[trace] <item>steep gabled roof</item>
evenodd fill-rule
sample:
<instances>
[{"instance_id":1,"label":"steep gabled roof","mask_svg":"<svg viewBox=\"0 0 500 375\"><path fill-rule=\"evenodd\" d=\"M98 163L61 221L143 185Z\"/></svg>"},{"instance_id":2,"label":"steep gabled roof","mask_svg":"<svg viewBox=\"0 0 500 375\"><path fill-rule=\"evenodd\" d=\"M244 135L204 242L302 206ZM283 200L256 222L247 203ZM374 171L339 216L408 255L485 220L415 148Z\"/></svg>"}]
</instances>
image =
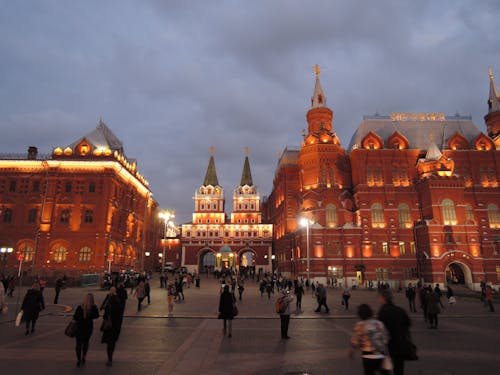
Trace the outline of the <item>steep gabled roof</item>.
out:
<instances>
[{"instance_id":1,"label":"steep gabled roof","mask_svg":"<svg viewBox=\"0 0 500 375\"><path fill-rule=\"evenodd\" d=\"M118 151L123 154L123 144L113 133L106 125L101 119L100 119L96 129L90 132L69 145L70 148L73 149L78 145L85 139L89 143L92 148L97 149L101 148L104 149L109 149L113 151Z\"/></svg>"},{"instance_id":2,"label":"steep gabled roof","mask_svg":"<svg viewBox=\"0 0 500 375\"><path fill-rule=\"evenodd\" d=\"M203 186L207 186L210 185L216 187L214 186L219 186L216 170L213 154L212 156L211 154L210 158L205 177L204 181Z\"/></svg>"}]
</instances>

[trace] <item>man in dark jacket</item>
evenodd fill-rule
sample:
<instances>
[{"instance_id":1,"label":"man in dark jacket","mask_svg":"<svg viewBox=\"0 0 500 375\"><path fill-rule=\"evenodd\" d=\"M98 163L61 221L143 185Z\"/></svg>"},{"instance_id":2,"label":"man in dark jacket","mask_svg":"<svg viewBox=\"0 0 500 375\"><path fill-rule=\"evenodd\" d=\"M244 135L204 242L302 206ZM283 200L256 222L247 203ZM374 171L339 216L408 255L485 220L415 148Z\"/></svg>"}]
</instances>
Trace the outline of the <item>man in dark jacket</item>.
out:
<instances>
[{"instance_id":1,"label":"man in dark jacket","mask_svg":"<svg viewBox=\"0 0 500 375\"><path fill-rule=\"evenodd\" d=\"M58 304L58 300L60 292L63 287L64 283L63 279L60 277L59 276L56 280L55 285L55 293L54 304Z\"/></svg>"},{"instance_id":2,"label":"man in dark jacket","mask_svg":"<svg viewBox=\"0 0 500 375\"><path fill-rule=\"evenodd\" d=\"M38 283L34 283L32 289L29 289L26 294L22 303L21 308L23 312L23 316L22 320L26 323L26 335L29 335L30 331L30 323L31 325L31 334L35 331L36 322L39 316L40 311L45 309L43 294L40 292Z\"/></svg>"},{"instance_id":3,"label":"man in dark jacket","mask_svg":"<svg viewBox=\"0 0 500 375\"><path fill-rule=\"evenodd\" d=\"M410 319L405 310L393 304L392 294L389 289L382 289L379 293L379 300L382 305L378 313L378 320L383 322L390 335L390 339L388 345L389 352L393 361L394 371L393 369L394 375L404 375L404 361L409 357L411 349L410 348L411 343L409 329L411 324Z\"/></svg>"}]
</instances>

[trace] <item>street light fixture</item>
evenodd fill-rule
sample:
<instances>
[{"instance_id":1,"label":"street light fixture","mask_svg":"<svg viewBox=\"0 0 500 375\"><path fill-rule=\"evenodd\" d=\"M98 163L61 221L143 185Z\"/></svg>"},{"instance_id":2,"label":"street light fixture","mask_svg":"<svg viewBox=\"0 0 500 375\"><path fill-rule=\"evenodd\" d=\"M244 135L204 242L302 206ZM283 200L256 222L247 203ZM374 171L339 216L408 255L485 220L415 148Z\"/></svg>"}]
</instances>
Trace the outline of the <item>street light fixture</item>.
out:
<instances>
[{"instance_id":1,"label":"street light fixture","mask_svg":"<svg viewBox=\"0 0 500 375\"><path fill-rule=\"evenodd\" d=\"M166 255L166 246L167 232L169 229L175 233L175 229L174 222L171 220L176 217L173 210L164 210L159 213L158 217L163 221L164 225L163 248L161 256L161 272L164 272L165 263ZM171 237L175 237L175 234L174 236Z\"/></svg>"},{"instance_id":2,"label":"street light fixture","mask_svg":"<svg viewBox=\"0 0 500 375\"><path fill-rule=\"evenodd\" d=\"M307 279L310 283L310 256L309 235L309 229L310 225L314 224L314 222L311 218L304 217L300 219L300 224L301 226L306 228L306 251L307 259L306 257L307 267Z\"/></svg>"}]
</instances>

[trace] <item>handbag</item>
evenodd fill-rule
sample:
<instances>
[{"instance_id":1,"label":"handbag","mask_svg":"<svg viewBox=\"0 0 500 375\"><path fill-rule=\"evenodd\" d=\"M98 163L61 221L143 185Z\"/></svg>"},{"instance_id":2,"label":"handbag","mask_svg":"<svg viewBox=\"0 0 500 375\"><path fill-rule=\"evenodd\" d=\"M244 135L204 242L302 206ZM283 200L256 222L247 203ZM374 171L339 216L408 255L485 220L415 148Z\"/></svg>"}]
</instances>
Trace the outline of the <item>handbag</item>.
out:
<instances>
[{"instance_id":1,"label":"handbag","mask_svg":"<svg viewBox=\"0 0 500 375\"><path fill-rule=\"evenodd\" d=\"M234 303L233 305L233 317L237 316L239 312L237 307Z\"/></svg>"},{"instance_id":2,"label":"handbag","mask_svg":"<svg viewBox=\"0 0 500 375\"><path fill-rule=\"evenodd\" d=\"M100 330L100 331L104 332L105 331L111 330L112 326L112 323L110 318L104 318L101 325Z\"/></svg>"},{"instance_id":3,"label":"handbag","mask_svg":"<svg viewBox=\"0 0 500 375\"><path fill-rule=\"evenodd\" d=\"M77 323L73 318L68 324L64 332L66 336L70 337L72 338L76 336L77 327Z\"/></svg>"},{"instance_id":4,"label":"handbag","mask_svg":"<svg viewBox=\"0 0 500 375\"><path fill-rule=\"evenodd\" d=\"M388 371L392 371L393 369L393 364L391 359L390 356L385 356L382 361L380 369L383 370Z\"/></svg>"},{"instance_id":5,"label":"handbag","mask_svg":"<svg viewBox=\"0 0 500 375\"><path fill-rule=\"evenodd\" d=\"M20 310L17 315L16 317L15 324L16 327L20 326L22 320L23 314L23 310Z\"/></svg>"}]
</instances>

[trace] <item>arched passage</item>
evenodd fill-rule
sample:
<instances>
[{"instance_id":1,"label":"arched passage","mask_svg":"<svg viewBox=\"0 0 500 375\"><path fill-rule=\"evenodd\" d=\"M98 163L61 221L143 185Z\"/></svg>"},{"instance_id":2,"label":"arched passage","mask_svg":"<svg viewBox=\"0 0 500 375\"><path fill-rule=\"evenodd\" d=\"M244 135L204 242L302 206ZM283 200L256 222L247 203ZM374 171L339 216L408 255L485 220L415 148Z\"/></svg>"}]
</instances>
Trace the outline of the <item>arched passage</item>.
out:
<instances>
[{"instance_id":1,"label":"arched passage","mask_svg":"<svg viewBox=\"0 0 500 375\"><path fill-rule=\"evenodd\" d=\"M445 275L446 283L450 285L463 285L471 289L473 288L473 284L472 275L470 268L465 264L460 262L452 262L446 266L445 271Z\"/></svg>"},{"instance_id":2,"label":"arched passage","mask_svg":"<svg viewBox=\"0 0 500 375\"><path fill-rule=\"evenodd\" d=\"M257 255L255 251L249 248L245 248L240 251L238 255L238 258L239 272L245 275L249 275L255 272L256 257Z\"/></svg>"},{"instance_id":3,"label":"arched passage","mask_svg":"<svg viewBox=\"0 0 500 375\"><path fill-rule=\"evenodd\" d=\"M215 253L212 249L208 248L205 248L200 251L198 255L198 269L200 273L203 273L208 274L213 272L215 268L216 264L216 257Z\"/></svg>"}]
</instances>

